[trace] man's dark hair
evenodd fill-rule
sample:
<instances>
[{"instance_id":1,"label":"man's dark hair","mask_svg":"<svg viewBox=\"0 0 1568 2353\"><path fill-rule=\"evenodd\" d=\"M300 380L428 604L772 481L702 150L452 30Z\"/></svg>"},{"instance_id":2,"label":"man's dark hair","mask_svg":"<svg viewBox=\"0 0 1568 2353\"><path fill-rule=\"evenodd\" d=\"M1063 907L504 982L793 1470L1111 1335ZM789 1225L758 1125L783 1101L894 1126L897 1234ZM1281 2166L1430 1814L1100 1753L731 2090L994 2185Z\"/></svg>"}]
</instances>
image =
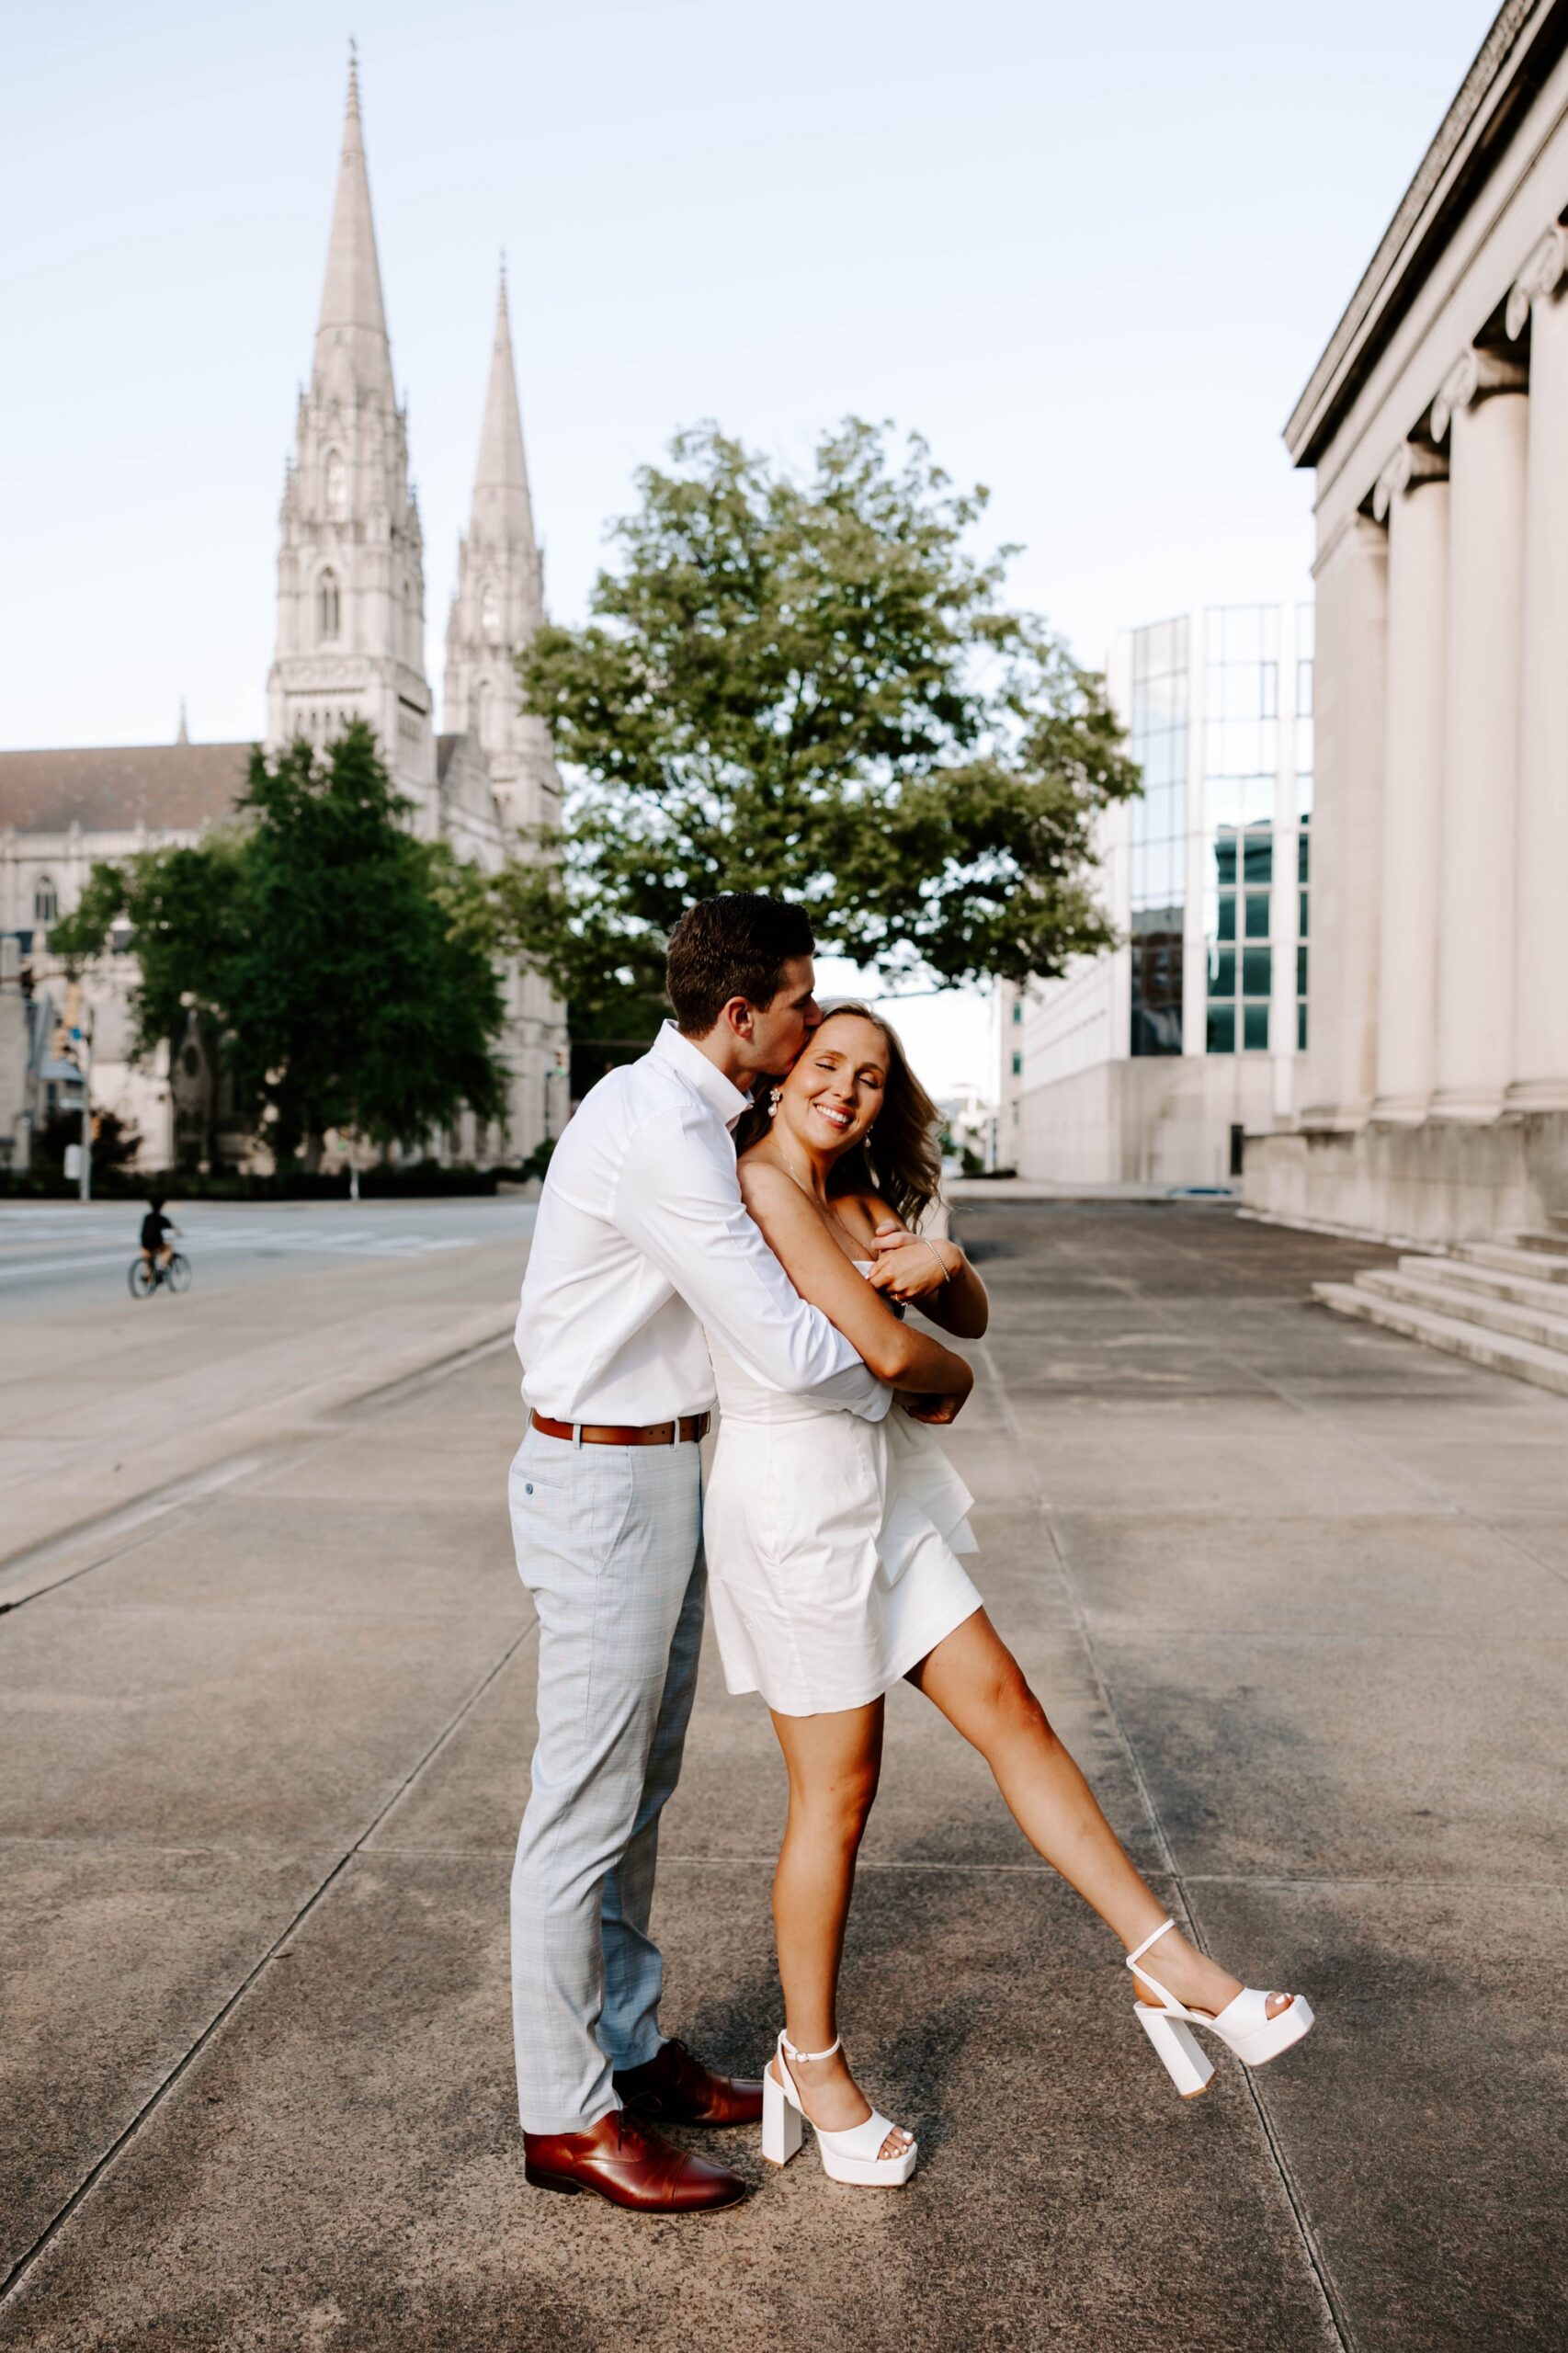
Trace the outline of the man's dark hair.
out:
<instances>
[{"instance_id":1,"label":"man's dark hair","mask_svg":"<svg viewBox=\"0 0 1568 2353\"><path fill-rule=\"evenodd\" d=\"M691 1037L704 1037L713 1029L725 1004L737 995L757 1009L766 1009L781 989L784 964L792 958L812 956L815 942L803 909L760 893L724 893L694 903L679 919L669 939L666 962L666 988L679 1030Z\"/></svg>"}]
</instances>

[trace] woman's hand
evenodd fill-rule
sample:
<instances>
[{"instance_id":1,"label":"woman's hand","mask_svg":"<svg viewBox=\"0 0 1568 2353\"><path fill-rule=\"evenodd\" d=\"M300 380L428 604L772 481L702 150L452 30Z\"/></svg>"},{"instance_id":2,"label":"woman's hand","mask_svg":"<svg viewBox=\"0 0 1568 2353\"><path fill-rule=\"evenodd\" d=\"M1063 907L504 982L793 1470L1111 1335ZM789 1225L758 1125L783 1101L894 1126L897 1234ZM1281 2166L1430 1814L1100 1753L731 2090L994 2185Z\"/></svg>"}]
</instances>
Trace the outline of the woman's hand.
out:
<instances>
[{"instance_id":1,"label":"woman's hand","mask_svg":"<svg viewBox=\"0 0 1568 2353\"><path fill-rule=\"evenodd\" d=\"M904 1303L922 1301L943 1290L966 1263L962 1251L952 1242L928 1241L893 1220L878 1224L874 1245L877 1259L867 1279L872 1287Z\"/></svg>"}]
</instances>

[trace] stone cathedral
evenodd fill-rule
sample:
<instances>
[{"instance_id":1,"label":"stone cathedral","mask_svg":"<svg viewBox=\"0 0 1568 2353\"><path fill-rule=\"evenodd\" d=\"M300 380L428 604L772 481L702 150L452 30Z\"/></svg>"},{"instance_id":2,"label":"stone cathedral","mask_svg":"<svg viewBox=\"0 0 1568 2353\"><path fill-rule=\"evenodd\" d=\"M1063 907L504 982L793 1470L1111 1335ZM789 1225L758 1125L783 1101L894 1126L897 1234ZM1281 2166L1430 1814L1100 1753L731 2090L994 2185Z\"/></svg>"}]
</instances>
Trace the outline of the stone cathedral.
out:
<instances>
[{"instance_id":1,"label":"stone cathedral","mask_svg":"<svg viewBox=\"0 0 1568 2353\"><path fill-rule=\"evenodd\" d=\"M425 577L421 517L409 477L408 418L397 403L370 201L357 71L352 69L311 381L301 395L279 515L276 645L267 686L266 745L273 750L300 736L324 745L354 717L368 720L421 836L448 840L460 858L494 870L517 846L516 828L556 818L561 787L545 723L518 712L514 661L543 618L541 563L533 524L503 271L471 511L448 622L441 733L425 666ZM75 904L94 862L159 844L190 841L230 812L245 778L249 744L191 745L183 722L173 745L0 753L0 935L16 940L9 957L59 994L47 949L48 926ZM507 1019L499 1048L508 1075L506 1131L478 1132L471 1115L435 1143L444 1157L515 1162L562 1126L567 1111L565 1011L540 981L515 970L506 977ZM147 1165L173 1165L187 1150L181 1099L203 1076L193 1043L168 1068L137 1069L129 1063L126 1006L134 968L130 952L88 983L96 1020L93 1101L135 1119ZM4 1103L0 1124L16 1157L15 1106Z\"/></svg>"}]
</instances>

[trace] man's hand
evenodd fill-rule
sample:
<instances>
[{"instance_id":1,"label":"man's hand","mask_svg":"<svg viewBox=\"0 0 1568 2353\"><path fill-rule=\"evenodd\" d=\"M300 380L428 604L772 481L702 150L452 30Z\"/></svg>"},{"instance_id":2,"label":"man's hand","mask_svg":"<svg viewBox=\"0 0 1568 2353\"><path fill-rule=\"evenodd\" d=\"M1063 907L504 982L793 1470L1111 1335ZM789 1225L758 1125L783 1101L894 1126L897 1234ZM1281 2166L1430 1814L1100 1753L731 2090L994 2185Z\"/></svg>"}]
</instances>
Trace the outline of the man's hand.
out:
<instances>
[{"instance_id":1,"label":"man's hand","mask_svg":"<svg viewBox=\"0 0 1568 2353\"><path fill-rule=\"evenodd\" d=\"M966 1392L962 1394L938 1395L905 1394L899 1400L909 1417L924 1425L938 1427L949 1425L955 1421L968 1397Z\"/></svg>"},{"instance_id":2,"label":"man's hand","mask_svg":"<svg viewBox=\"0 0 1568 2353\"><path fill-rule=\"evenodd\" d=\"M874 1243L875 1263L868 1279L872 1287L903 1302L917 1302L942 1290L963 1259L956 1245L925 1240L896 1222L887 1221L878 1226Z\"/></svg>"}]
</instances>

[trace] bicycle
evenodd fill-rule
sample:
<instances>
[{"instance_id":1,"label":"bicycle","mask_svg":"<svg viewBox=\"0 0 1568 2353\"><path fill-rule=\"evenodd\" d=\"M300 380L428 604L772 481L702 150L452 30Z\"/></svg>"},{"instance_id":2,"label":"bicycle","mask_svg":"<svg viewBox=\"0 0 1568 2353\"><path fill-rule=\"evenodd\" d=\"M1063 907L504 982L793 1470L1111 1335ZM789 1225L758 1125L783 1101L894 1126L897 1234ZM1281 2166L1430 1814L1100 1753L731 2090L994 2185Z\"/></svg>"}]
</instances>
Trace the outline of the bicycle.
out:
<instances>
[{"instance_id":1,"label":"bicycle","mask_svg":"<svg viewBox=\"0 0 1568 2353\"><path fill-rule=\"evenodd\" d=\"M191 1266L183 1255L175 1250L171 1255L166 1266L140 1256L132 1261L128 1271L128 1282L131 1295L136 1298L150 1297L157 1289L164 1287L177 1294L188 1290L191 1279Z\"/></svg>"}]
</instances>

